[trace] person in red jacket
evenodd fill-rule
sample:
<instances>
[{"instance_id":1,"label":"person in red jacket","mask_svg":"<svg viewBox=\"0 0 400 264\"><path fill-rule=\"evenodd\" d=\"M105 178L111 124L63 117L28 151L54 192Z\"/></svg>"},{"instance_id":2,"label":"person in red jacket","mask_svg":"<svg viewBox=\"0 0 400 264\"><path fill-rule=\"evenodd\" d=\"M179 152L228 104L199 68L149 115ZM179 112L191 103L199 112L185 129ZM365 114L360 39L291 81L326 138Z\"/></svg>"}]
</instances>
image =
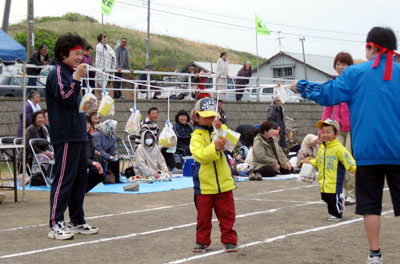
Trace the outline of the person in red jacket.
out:
<instances>
[{"instance_id":1,"label":"person in red jacket","mask_svg":"<svg viewBox=\"0 0 400 264\"><path fill-rule=\"evenodd\" d=\"M321 120L326 120L327 118L331 118L339 123L340 128L340 132L338 137L338 141L352 154L351 140L350 123L350 116L348 107L347 103L340 103L340 104L328 107L324 107L322 116ZM345 197L345 205L352 205L356 203L355 194L355 179L353 174L346 171L345 178L343 184L343 193ZM340 76L345 68L349 66L354 64L352 57L349 53L339 52L335 57L333 65L339 76Z\"/></svg>"}]
</instances>

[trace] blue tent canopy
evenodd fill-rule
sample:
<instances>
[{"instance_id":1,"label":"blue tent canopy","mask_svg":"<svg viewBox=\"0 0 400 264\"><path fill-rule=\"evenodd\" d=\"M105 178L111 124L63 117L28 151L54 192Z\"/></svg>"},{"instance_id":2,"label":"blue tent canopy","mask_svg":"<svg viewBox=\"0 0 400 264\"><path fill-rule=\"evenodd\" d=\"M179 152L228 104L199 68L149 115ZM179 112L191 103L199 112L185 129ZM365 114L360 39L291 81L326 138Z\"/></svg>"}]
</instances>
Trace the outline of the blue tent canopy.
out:
<instances>
[{"instance_id":1,"label":"blue tent canopy","mask_svg":"<svg viewBox=\"0 0 400 264\"><path fill-rule=\"evenodd\" d=\"M26 49L2 30L0 30L0 61L7 62L7 63L14 62L17 60L24 61L26 61Z\"/></svg>"}]
</instances>

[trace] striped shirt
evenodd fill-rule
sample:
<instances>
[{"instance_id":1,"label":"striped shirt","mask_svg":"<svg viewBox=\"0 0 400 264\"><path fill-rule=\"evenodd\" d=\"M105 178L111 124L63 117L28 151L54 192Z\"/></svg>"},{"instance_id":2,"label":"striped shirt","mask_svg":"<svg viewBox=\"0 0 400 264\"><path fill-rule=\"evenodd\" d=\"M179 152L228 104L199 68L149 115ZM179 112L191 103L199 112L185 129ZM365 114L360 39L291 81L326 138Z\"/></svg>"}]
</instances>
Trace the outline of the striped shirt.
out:
<instances>
[{"instance_id":1,"label":"striped shirt","mask_svg":"<svg viewBox=\"0 0 400 264\"><path fill-rule=\"evenodd\" d=\"M155 122L152 122L147 116L146 119L141 123L141 127L140 131L137 135L135 139L135 148L136 148L141 144L141 140L142 134L146 131L150 130L154 135L156 138L157 144L160 133L158 126L159 125Z\"/></svg>"}]
</instances>

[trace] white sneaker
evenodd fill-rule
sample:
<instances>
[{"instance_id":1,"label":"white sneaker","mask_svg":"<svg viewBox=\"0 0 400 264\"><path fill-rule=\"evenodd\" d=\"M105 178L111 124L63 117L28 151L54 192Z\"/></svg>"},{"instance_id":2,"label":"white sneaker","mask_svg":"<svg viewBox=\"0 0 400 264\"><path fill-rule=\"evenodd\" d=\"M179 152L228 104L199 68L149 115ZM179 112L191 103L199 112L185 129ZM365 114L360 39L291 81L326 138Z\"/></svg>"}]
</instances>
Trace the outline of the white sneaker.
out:
<instances>
[{"instance_id":1,"label":"white sneaker","mask_svg":"<svg viewBox=\"0 0 400 264\"><path fill-rule=\"evenodd\" d=\"M353 198L349 196L347 197L346 197L345 201L345 205L352 205L356 204L356 199Z\"/></svg>"},{"instance_id":2,"label":"white sneaker","mask_svg":"<svg viewBox=\"0 0 400 264\"><path fill-rule=\"evenodd\" d=\"M333 215L332 215L326 220L334 222L338 222L342 220L342 218L339 218Z\"/></svg>"},{"instance_id":3,"label":"white sneaker","mask_svg":"<svg viewBox=\"0 0 400 264\"><path fill-rule=\"evenodd\" d=\"M375 256L371 258L369 255L367 260L366 263L367 264L381 264L383 263L382 259L383 261L383 257Z\"/></svg>"},{"instance_id":4,"label":"white sneaker","mask_svg":"<svg viewBox=\"0 0 400 264\"><path fill-rule=\"evenodd\" d=\"M69 222L68 227L70 229L71 233L76 233L85 235L92 234L96 234L99 232L99 228L92 226L88 225L87 223L80 225L76 225L71 222Z\"/></svg>"},{"instance_id":5,"label":"white sneaker","mask_svg":"<svg viewBox=\"0 0 400 264\"><path fill-rule=\"evenodd\" d=\"M53 239L60 240L64 240L73 239L74 235L65 227L65 223L62 221L60 222L59 222L53 227L49 229L48 238Z\"/></svg>"}]
</instances>

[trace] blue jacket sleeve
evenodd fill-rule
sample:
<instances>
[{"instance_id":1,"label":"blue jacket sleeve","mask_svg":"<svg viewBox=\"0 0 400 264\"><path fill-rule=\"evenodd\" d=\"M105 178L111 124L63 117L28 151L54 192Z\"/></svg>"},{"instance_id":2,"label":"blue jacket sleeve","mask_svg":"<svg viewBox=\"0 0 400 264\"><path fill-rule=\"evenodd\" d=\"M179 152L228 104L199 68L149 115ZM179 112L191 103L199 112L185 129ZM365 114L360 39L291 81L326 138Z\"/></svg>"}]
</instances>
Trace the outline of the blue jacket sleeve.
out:
<instances>
[{"instance_id":1,"label":"blue jacket sleeve","mask_svg":"<svg viewBox=\"0 0 400 264\"><path fill-rule=\"evenodd\" d=\"M72 79L72 82L61 70L60 68L57 68L56 74L52 76L51 83L52 87L53 87L52 91L55 98L60 104L67 108L71 108L77 103L77 99L79 96L81 88L80 82Z\"/></svg>"},{"instance_id":2,"label":"blue jacket sleeve","mask_svg":"<svg viewBox=\"0 0 400 264\"><path fill-rule=\"evenodd\" d=\"M350 73L347 68L346 68L341 75L334 79L321 84L309 82L306 80L302 80L298 81L296 88L303 98L314 101L323 106L331 106L336 105L342 102L349 102L351 97L351 90L348 83L351 83L351 78Z\"/></svg>"},{"instance_id":3,"label":"blue jacket sleeve","mask_svg":"<svg viewBox=\"0 0 400 264\"><path fill-rule=\"evenodd\" d=\"M96 150L100 152L102 157L107 160L110 160L110 156L112 156L106 152L103 147L103 137L105 137L103 133L101 132L95 132L93 135L93 144Z\"/></svg>"}]
</instances>

